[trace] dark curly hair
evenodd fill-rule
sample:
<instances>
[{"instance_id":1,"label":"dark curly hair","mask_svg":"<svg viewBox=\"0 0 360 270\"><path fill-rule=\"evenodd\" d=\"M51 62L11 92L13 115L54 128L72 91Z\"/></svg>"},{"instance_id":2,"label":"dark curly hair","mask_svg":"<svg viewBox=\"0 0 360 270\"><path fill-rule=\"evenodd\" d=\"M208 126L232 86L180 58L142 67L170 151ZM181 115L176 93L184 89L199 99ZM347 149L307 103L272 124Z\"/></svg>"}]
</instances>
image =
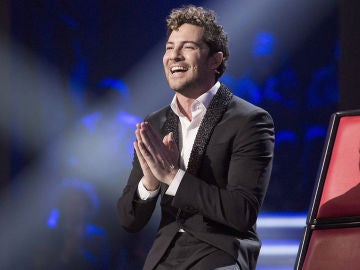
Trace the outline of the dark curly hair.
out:
<instances>
[{"instance_id":1,"label":"dark curly hair","mask_svg":"<svg viewBox=\"0 0 360 270\"><path fill-rule=\"evenodd\" d=\"M167 18L167 37L169 37L173 30L177 30L182 25L186 23L202 27L204 28L204 42L209 46L210 50L210 55L219 52L223 52L223 58L222 62L217 69L216 80L225 72L226 67L226 63L228 59L229 55L228 41L227 36L222 26L217 23L215 13L210 10L206 10L202 7L197 7L192 5L188 5L181 8L173 9Z\"/></svg>"}]
</instances>

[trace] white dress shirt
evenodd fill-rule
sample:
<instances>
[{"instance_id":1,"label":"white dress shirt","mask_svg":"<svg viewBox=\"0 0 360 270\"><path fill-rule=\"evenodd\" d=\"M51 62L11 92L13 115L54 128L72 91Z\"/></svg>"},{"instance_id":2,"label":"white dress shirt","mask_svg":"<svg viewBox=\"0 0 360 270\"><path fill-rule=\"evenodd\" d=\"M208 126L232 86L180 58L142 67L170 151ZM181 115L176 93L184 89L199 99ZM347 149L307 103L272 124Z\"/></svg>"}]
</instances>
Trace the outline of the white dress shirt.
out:
<instances>
[{"instance_id":1,"label":"white dress shirt","mask_svg":"<svg viewBox=\"0 0 360 270\"><path fill-rule=\"evenodd\" d=\"M180 161L180 167L177 173L168 188L166 192L167 195L175 196L175 195L187 168L194 141L196 136L202 120L212 99L217 92L220 86L218 81L212 88L203 94L194 101L191 107L192 120L190 121L186 116L182 114L178 106L177 100L175 95L170 105L175 114L179 117L179 139ZM159 189L152 191L148 191L140 181L138 185L138 193L139 197L143 200L149 199L155 197L159 191Z\"/></svg>"}]
</instances>

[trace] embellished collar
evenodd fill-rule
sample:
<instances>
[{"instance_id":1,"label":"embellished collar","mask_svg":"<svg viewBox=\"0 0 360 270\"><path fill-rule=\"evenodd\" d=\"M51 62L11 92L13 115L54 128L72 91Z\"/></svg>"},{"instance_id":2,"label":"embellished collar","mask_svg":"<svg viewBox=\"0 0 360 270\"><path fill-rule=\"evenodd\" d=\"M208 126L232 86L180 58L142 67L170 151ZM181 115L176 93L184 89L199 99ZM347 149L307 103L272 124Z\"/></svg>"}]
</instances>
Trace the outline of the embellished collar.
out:
<instances>
[{"instance_id":1,"label":"embellished collar","mask_svg":"<svg viewBox=\"0 0 360 270\"><path fill-rule=\"evenodd\" d=\"M212 98L205 115L199 128L199 130L195 139L188 166L187 171L193 175L197 175L200 166L201 166L204 154L212 133L215 127L222 117L227 108L227 107L231 100L233 95L229 89L225 85L221 84L221 85L214 97ZM179 118L170 108L163 126L163 134L168 134L169 132L173 132L175 140L178 145L178 124Z\"/></svg>"},{"instance_id":2,"label":"embellished collar","mask_svg":"<svg viewBox=\"0 0 360 270\"><path fill-rule=\"evenodd\" d=\"M199 105L199 103L203 105L205 109L207 109L211 101L218 91L221 85L219 81L217 81L214 85L214 86L197 98L196 97L196 101L194 101L194 103L197 102ZM178 106L176 96L175 94L171 102L170 106L174 113L178 116L182 115L182 114Z\"/></svg>"}]
</instances>

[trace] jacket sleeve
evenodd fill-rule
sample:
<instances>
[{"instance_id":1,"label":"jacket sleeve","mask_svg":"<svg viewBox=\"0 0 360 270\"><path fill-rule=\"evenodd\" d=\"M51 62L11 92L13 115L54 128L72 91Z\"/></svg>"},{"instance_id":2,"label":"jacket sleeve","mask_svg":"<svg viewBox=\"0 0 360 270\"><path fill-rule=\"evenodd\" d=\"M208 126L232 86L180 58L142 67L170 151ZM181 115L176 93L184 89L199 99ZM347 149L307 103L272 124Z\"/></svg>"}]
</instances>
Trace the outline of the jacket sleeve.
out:
<instances>
[{"instance_id":1,"label":"jacket sleeve","mask_svg":"<svg viewBox=\"0 0 360 270\"><path fill-rule=\"evenodd\" d=\"M139 182L143 176L143 173L135 151L134 152L134 156L132 169L126 185L121 196L118 200L117 204L118 214L120 219L119 222L127 231L134 232L140 231L149 221L153 213L156 206L156 203L160 193L154 198L146 200L142 200L138 197L137 190ZM149 121L155 129L156 129L160 132L163 125L166 120L166 116L170 108L171 107L167 106L145 117L144 121Z\"/></svg>"},{"instance_id":2,"label":"jacket sleeve","mask_svg":"<svg viewBox=\"0 0 360 270\"><path fill-rule=\"evenodd\" d=\"M127 183L120 198L118 199L117 206L120 224L129 232L135 232L139 231L147 224L150 219L155 208L158 195L154 198L146 200L142 200L138 197L137 192L138 183L141 179L143 175L142 171L135 153L134 156L133 167L131 172Z\"/></svg>"},{"instance_id":3,"label":"jacket sleeve","mask_svg":"<svg viewBox=\"0 0 360 270\"><path fill-rule=\"evenodd\" d=\"M172 203L174 207L177 207L185 211L195 212L214 222L222 224L232 228L240 232L247 232L255 223L266 192L271 172L274 143L274 129L273 122L270 116L266 111L260 111L252 112L245 120L243 119L235 124L233 120L230 126L226 126L228 129L236 129L231 138L227 138L224 134L222 138L223 142L221 145L223 151L216 151L216 147L213 143L209 143L207 150L206 160L203 161L202 167L207 166L205 172L200 173L201 177L205 175L212 177L225 178L223 179L202 179L188 173L185 174L174 198ZM229 134L224 127L219 127L222 131L217 133Z\"/></svg>"}]
</instances>

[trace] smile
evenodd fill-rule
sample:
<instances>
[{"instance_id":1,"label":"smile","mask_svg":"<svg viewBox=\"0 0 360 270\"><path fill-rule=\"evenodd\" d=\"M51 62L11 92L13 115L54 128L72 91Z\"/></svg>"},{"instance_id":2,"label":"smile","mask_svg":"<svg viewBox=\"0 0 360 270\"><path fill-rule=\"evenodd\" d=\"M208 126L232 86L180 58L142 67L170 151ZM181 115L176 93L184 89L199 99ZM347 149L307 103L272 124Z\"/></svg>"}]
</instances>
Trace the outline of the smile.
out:
<instances>
[{"instance_id":1,"label":"smile","mask_svg":"<svg viewBox=\"0 0 360 270\"><path fill-rule=\"evenodd\" d=\"M177 72L184 72L188 70L190 68L183 66L174 66L170 68L170 72L173 74Z\"/></svg>"}]
</instances>

